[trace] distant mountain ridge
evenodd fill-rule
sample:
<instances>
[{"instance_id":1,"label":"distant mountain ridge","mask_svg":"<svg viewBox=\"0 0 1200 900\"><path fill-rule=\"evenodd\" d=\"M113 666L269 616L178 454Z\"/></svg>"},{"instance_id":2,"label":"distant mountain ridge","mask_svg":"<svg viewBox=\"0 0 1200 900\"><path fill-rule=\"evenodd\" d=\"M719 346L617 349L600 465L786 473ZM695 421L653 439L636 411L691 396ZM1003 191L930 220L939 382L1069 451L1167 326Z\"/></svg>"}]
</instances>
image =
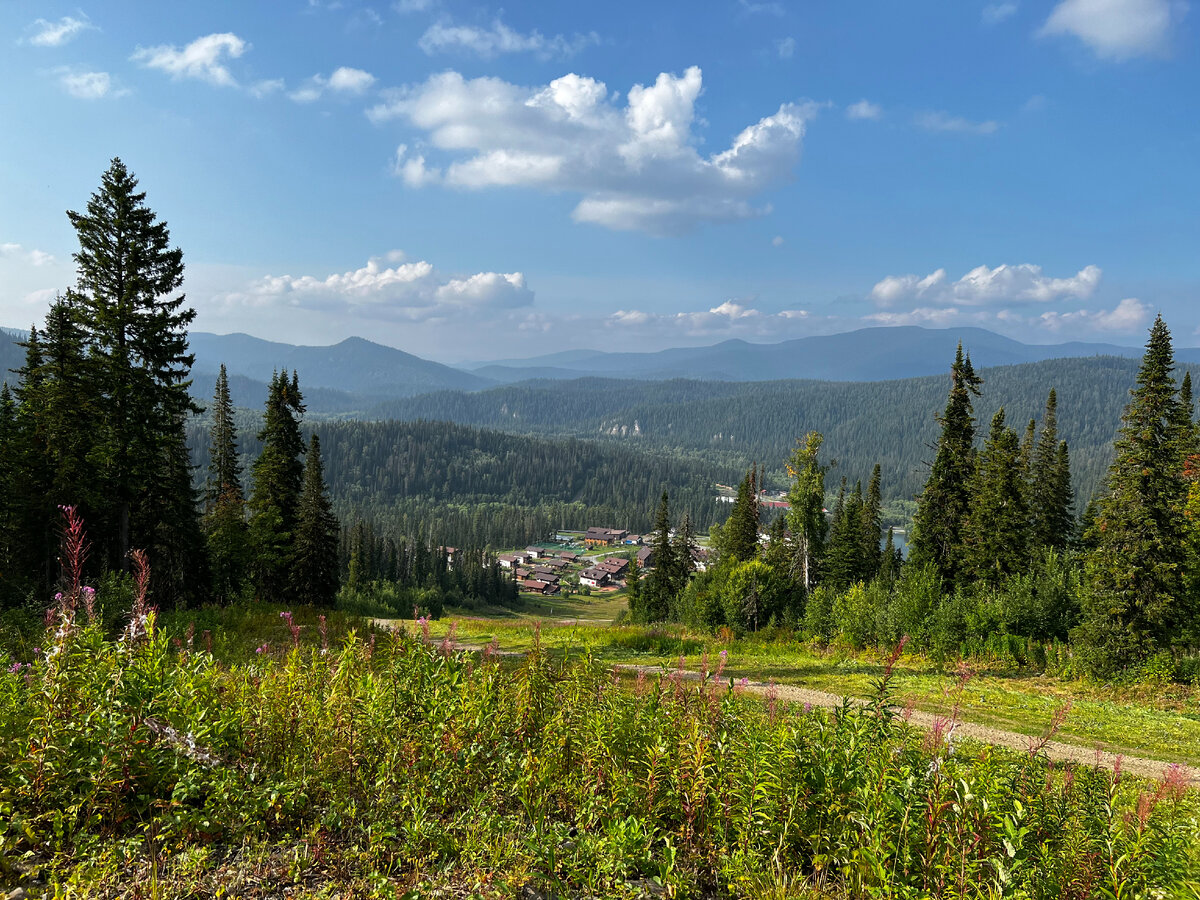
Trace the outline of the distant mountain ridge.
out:
<instances>
[{"instance_id":1,"label":"distant mountain ridge","mask_svg":"<svg viewBox=\"0 0 1200 900\"><path fill-rule=\"evenodd\" d=\"M1059 358L1094 356L1141 356L1142 348L1100 343L1073 342L1045 345L1026 344L981 328L930 329L918 326L871 327L837 334L807 337L769 344L754 344L737 339L697 348L675 348L654 352L567 351L521 360L498 360L465 366L478 374L506 384L536 378L571 379L588 376L659 380L679 378L728 381L766 381L784 379L815 379L837 381L878 381L945 373L960 340L977 367L1001 366ZM1200 350L1178 350L1182 362L1200 360Z\"/></svg>"},{"instance_id":2,"label":"distant mountain ridge","mask_svg":"<svg viewBox=\"0 0 1200 900\"><path fill-rule=\"evenodd\" d=\"M302 388L321 388L378 398L409 396L435 390L476 390L494 384L488 379L361 338L352 337L330 346L299 346L269 341L239 333L224 335L193 331L189 336L190 348L197 358L192 372L196 378L215 374L223 362L231 375L241 375L259 382L268 382L276 370L298 371Z\"/></svg>"},{"instance_id":3,"label":"distant mountain ridge","mask_svg":"<svg viewBox=\"0 0 1200 900\"><path fill-rule=\"evenodd\" d=\"M531 380L554 382L590 378L654 381L674 380L749 382L802 379L842 382L882 381L945 374L960 339L978 369L1054 359L1100 356L1140 357L1142 348L1083 342L1042 345L1026 344L980 328L932 329L915 326L873 327L868 329L757 345L736 338L706 347L674 348L647 353L569 350L523 360L511 359L471 364L471 370L449 366L355 336L329 346L298 346L240 334L191 333L188 340L197 360L192 372L195 396L204 403L220 365L227 365L237 405L259 407L273 372L297 370L312 412L355 416L390 400L441 391L471 392ZM14 329L0 331L0 364L6 370L20 367L25 352L15 344L25 334ZM1175 354L1180 363L1200 363L1199 348L1179 348ZM4 381L16 380L5 372Z\"/></svg>"}]
</instances>

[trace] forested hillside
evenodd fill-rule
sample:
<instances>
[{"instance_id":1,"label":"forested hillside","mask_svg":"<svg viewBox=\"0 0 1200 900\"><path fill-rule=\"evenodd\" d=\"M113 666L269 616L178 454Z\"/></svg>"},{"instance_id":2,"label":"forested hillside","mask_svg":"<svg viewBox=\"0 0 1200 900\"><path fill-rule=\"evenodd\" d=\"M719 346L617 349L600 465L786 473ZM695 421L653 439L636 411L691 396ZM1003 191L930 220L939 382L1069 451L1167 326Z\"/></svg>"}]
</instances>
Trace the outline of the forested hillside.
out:
<instances>
[{"instance_id":1,"label":"forested hillside","mask_svg":"<svg viewBox=\"0 0 1200 900\"><path fill-rule=\"evenodd\" d=\"M734 477L732 471L694 460L571 439L534 438L438 422L389 422L324 422L316 425L325 461L325 477L338 512L345 521L366 518L409 535L435 530L437 539L463 546L512 545L541 538L551 529L609 525L640 531L649 530L656 502L665 488L678 512L688 513L698 528L705 528L728 509L713 500L713 481ZM198 419L189 426L189 445L201 472L209 468L207 425ZM262 450L254 428L241 431L236 440L244 461L255 458Z\"/></svg>"},{"instance_id":2,"label":"forested hillside","mask_svg":"<svg viewBox=\"0 0 1200 900\"><path fill-rule=\"evenodd\" d=\"M884 499L913 498L924 484L938 427L935 417L944 402L947 375L882 382L779 381L746 383L682 381L649 382L597 379L529 382L476 393L439 392L379 405L369 413L379 419L439 419L518 432L600 438L646 449L697 452L727 467L743 467L754 459L767 465L769 478L783 484L782 462L789 455L797 437L811 430L825 435L825 451L837 464L835 475L866 482L875 463L882 464ZM1117 356L1054 360L981 370L983 385L975 407L982 422L1004 405L1009 422L1019 429L1043 410L1049 388L1057 388L1060 436L1069 443L1076 495L1085 500L1097 489L1111 457L1111 442L1136 376L1138 361Z\"/></svg>"}]
</instances>

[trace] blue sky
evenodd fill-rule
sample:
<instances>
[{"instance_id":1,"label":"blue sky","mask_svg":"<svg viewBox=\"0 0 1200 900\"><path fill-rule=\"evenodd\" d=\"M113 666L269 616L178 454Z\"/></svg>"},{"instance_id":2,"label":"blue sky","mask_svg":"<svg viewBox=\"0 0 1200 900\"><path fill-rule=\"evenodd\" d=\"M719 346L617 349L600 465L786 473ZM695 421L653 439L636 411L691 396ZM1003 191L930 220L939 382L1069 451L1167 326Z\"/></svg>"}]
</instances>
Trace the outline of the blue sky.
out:
<instances>
[{"instance_id":1,"label":"blue sky","mask_svg":"<svg viewBox=\"0 0 1200 900\"><path fill-rule=\"evenodd\" d=\"M9 0L0 17L0 324L21 328L40 319L53 292L71 285L74 238L64 210L82 208L111 156L122 157L184 251L197 328L320 345L356 334L444 361L535 355L566 348L652 349L738 338L763 342L880 324L979 325L1030 341L1097 340L1138 345L1155 311L1162 311L1180 344L1197 344L1200 89L1195 12L1182 0L859 0L855 2L525 3L502 7L443 0L60 4Z\"/></svg>"}]
</instances>

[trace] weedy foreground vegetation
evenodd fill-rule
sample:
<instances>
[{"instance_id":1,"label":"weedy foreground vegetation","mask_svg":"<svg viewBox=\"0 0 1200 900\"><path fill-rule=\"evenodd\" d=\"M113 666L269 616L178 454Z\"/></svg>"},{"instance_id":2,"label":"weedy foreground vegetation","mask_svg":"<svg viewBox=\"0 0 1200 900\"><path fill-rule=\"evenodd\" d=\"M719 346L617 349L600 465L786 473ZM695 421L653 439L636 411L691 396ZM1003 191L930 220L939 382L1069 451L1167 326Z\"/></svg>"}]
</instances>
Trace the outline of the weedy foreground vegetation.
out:
<instances>
[{"instance_id":1,"label":"weedy foreground vegetation","mask_svg":"<svg viewBox=\"0 0 1200 900\"><path fill-rule=\"evenodd\" d=\"M212 613L217 621L162 626L144 601L144 581L122 628L103 627L100 600L77 586L66 592L37 654L27 661L8 660L0 677L0 868L5 879L54 896L360 896L765 897L1079 897L1198 896L1198 800L1172 770L1156 785L1094 768L1057 768L1036 751L1017 755L955 746L951 717L929 735L911 729L892 711L890 668L880 677L873 704L827 711L788 709L739 694L717 666L702 684L669 677L624 685L589 656L551 657L538 642L520 663L461 651L418 626L412 631L354 630L355 620L252 606Z\"/></svg>"}]
</instances>

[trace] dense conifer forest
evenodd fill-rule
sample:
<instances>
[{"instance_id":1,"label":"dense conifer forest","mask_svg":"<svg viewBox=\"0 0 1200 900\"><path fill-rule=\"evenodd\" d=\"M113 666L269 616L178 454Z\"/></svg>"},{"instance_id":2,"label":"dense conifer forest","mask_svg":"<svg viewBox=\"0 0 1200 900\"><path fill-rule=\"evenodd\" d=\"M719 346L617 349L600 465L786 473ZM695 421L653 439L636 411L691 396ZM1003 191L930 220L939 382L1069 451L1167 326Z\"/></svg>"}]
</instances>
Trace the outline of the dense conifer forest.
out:
<instances>
[{"instance_id":1,"label":"dense conifer forest","mask_svg":"<svg viewBox=\"0 0 1200 900\"><path fill-rule=\"evenodd\" d=\"M837 477L867 481L876 462L884 468L884 499L915 499L925 482L939 429L935 414L943 403L947 382L943 376L863 383L789 381L742 383L683 381L647 382L589 379L524 383L475 393L441 392L379 405L368 414L377 418L445 420L522 433L568 435L616 442L627 446L691 453L731 468L743 469L755 460L767 464L769 484L783 488L787 480L781 464L789 455L798 436L812 430L824 434L826 458L836 462ZM985 422L1003 405L1009 423L1019 429L1042 412L1049 385L1058 389L1060 434L1072 449L1074 492L1086 500L1097 491L1111 458L1113 437L1137 374L1138 361L1115 356L1056 360L979 370L986 388L977 402L977 415Z\"/></svg>"},{"instance_id":2,"label":"dense conifer forest","mask_svg":"<svg viewBox=\"0 0 1200 900\"><path fill-rule=\"evenodd\" d=\"M445 542L470 546L512 546L546 538L556 529L577 529L604 523L639 532L649 529L655 500L665 486L698 526L705 529L728 510L714 500L714 482L732 477L735 470L709 465L699 460L577 440L528 437L440 422L324 422L312 424L324 448L325 478L337 509L348 522L366 518L410 536L434 529ZM202 472L210 465L206 425L198 420L189 427L189 442ZM261 442L250 432L240 432L237 440L246 461L261 453Z\"/></svg>"}]
</instances>

